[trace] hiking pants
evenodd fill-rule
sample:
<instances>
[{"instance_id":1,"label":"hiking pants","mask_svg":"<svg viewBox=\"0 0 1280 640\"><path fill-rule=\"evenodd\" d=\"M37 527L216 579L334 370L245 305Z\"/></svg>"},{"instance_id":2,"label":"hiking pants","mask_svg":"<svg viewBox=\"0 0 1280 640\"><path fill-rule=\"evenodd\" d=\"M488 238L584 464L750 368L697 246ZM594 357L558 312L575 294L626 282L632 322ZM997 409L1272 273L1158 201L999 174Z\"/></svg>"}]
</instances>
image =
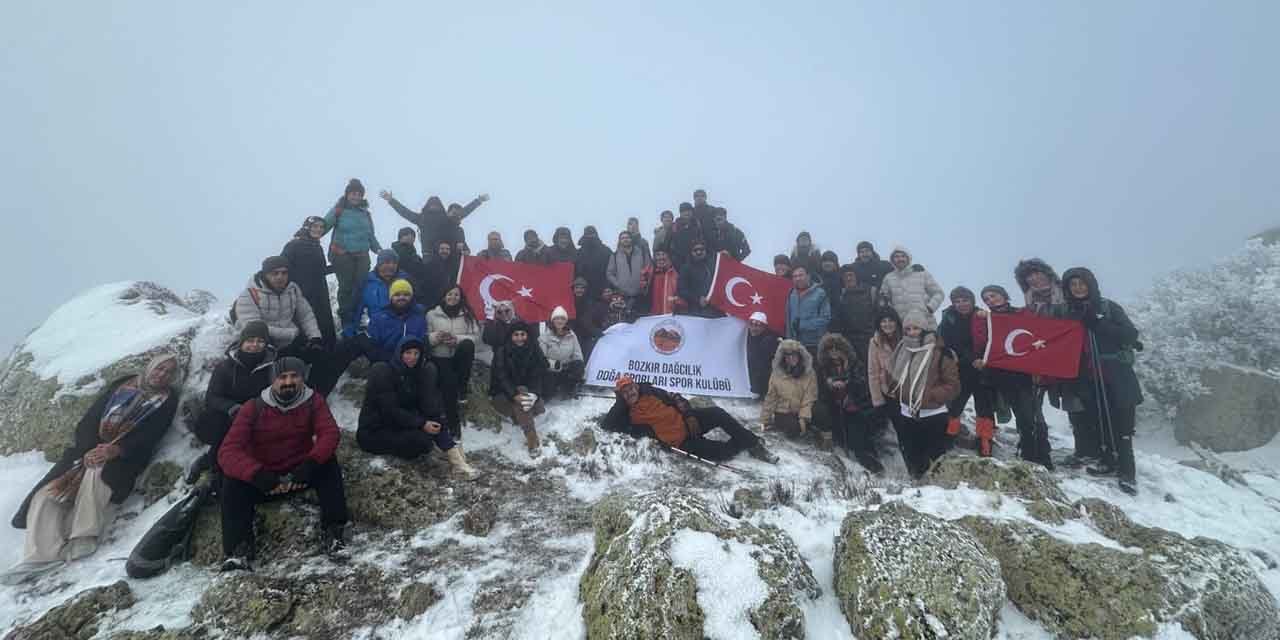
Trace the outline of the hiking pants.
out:
<instances>
[{"instance_id":1,"label":"hiking pants","mask_svg":"<svg viewBox=\"0 0 1280 640\"><path fill-rule=\"evenodd\" d=\"M945 454L949 447L949 438L946 433L949 416L946 412L925 418L899 417L894 423L903 459L912 478L921 478L934 462Z\"/></svg>"},{"instance_id":2,"label":"hiking pants","mask_svg":"<svg viewBox=\"0 0 1280 640\"><path fill-rule=\"evenodd\" d=\"M334 273L338 281L338 290L337 295L339 306L339 318L342 324L352 320L357 304L356 298L359 294L370 269L370 258L367 251L360 252L337 254L331 253L330 259ZM358 326L359 318L353 318Z\"/></svg>"},{"instance_id":3,"label":"hiking pants","mask_svg":"<svg viewBox=\"0 0 1280 640\"><path fill-rule=\"evenodd\" d=\"M438 434L428 434L420 429L400 430L378 429L365 428L357 431L357 443L362 450L375 455L390 455L409 460L428 454L434 447L446 452L453 448L456 444L447 428L442 428Z\"/></svg>"},{"instance_id":4,"label":"hiking pants","mask_svg":"<svg viewBox=\"0 0 1280 640\"><path fill-rule=\"evenodd\" d=\"M253 525L256 505L263 502L285 499L293 494L269 496L253 485L231 477L225 477L221 494L222 539L224 555L233 556L245 544L248 557L253 557ZM309 479L309 488L315 489L320 505L322 524L326 526L345 524L349 518L341 469L335 458L316 467Z\"/></svg>"},{"instance_id":5,"label":"hiking pants","mask_svg":"<svg viewBox=\"0 0 1280 640\"><path fill-rule=\"evenodd\" d=\"M701 430L704 434L713 429L718 428L730 435L730 441L726 442L708 439L701 436L688 439L679 447L687 452L710 461L724 461L730 459L742 451L752 448L759 442L759 438L735 419L723 409L718 406L691 410L688 415L697 419Z\"/></svg>"}]
</instances>

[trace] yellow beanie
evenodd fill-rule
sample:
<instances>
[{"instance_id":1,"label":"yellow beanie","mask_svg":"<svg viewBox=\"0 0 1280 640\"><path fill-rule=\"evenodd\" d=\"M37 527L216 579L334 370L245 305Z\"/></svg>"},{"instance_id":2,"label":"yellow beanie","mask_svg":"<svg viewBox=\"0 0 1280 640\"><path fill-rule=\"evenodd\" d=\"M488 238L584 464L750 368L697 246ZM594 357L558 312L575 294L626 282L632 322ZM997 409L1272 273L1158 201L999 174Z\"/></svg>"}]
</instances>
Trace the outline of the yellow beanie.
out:
<instances>
[{"instance_id":1,"label":"yellow beanie","mask_svg":"<svg viewBox=\"0 0 1280 640\"><path fill-rule=\"evenodd\" d=\"M400 293L405 293L413 296L413 288L409 281L403 279L399 279L390 284L389 296L394 296Z\"/></svg>"}]
</instances>

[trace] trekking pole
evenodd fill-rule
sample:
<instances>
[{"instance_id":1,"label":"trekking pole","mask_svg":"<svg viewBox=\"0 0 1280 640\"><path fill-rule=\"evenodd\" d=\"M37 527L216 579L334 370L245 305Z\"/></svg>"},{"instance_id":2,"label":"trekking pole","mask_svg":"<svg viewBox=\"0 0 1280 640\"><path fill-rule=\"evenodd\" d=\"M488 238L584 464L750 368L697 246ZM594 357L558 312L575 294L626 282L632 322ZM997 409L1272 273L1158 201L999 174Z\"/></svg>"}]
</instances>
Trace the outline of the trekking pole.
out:
<instances>
[{"instance_id":1,"label":"trekking pole","mask_svg":"<svg viewBox=\"0 0 1280 640\"><path fill-rule=\"evenodd\" d=\"M1091 352L1096 373L1095 380L1095 388L1101 401L1100 416L1100 425L1105 420L1107 436L1110 443L1113 457L1118 455L1118 450L1110 414L1109 403L1105 387L1105 383L1095 335L1091 329L1089 333Z\"/></svg>"},{"instance_id":2,"label":"trekking pole","mask_svg":"<svg viewBox=\"0 0 1280 640\"><path fill-rule=\"evenodd\" d=\"M680 448L664 444L663 447L669 451L682 455L690 459L701 462L708 465L724 469L737 474L749 477L754 475L752 473L740 468L726 464L705 459Z\"/></svg>"}]
</instances>

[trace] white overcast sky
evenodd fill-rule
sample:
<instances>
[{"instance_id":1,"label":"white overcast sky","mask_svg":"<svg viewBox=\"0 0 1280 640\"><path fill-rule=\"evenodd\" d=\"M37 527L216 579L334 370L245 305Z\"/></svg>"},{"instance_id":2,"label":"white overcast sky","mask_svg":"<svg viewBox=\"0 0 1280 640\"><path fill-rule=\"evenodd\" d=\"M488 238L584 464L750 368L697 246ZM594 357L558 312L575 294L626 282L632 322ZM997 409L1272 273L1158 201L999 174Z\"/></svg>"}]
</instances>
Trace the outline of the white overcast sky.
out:
<instances>
[{"instance_id":1,"label":"white overcast sky","mask_svg":"<svg viewBox=\"0 0 1280 640\"><path fill-rule=\"evenodd\" d=\"M460 203L483 191L494 198L466 223L474 247L491 228L502 231L511 247L529 225L548 238L555 227L594 224L610 239L631 214L650 228L658 215L703 186L747 233L762 267L803 229L847 260L858 240L871 239L882 251L904 242L945 286L1011 282L1016 259L1038 254L1056 266L1091 265L1106 292L1125 300L1167 270L1204 264L1262 228L1280 223L1280 86L1278 82L1280 2L989 2L312 3L6 2L0 44L0 128L7 149L0 161L5 246L0 258L9 306L0 317L0 348L13 344L65 299L100 282L149 278L180 291L207 288L227 303L265 255L276 253L305 216L323 213L352 175L418 208L430 192ZM375 198L374 217L386 245L403 222Z\"/></svg>"}]
</instances>

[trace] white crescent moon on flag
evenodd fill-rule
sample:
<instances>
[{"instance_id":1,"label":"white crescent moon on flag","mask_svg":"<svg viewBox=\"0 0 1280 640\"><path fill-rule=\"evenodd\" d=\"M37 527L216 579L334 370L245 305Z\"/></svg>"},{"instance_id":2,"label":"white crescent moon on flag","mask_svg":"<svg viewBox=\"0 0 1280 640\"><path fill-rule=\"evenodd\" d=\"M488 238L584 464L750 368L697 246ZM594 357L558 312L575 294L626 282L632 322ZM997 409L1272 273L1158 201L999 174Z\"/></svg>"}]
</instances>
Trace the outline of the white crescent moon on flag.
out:
<instances>
[{"instance_id":1,"label":"white crescent moon on flag","mask_svg":"<svg viewBox=\"0 0 1280 640\"><path fill-rule=\"evenodd\" d=\"M1016 357L1025 355L1029 352L1025 351L1020 352L1015 351L1014 344L1015 338L1021 335L1034 336L1031 332L1024 329L1015 329L1008 334L1004 343L1004 350L1008 355Z\"/></svg>"},{"instance_id":2,"label":"white crescent moon on flag","mask_svg":"<svg viewBox=\"0 0 1280 640\"><path fill-rule=\"evenodd\" d=\"M724 292L727 300L736 307L745 307L746 305L737 301L733 295L733 288L739 284L751 284L747 279L739 276L735 276L727 281L725 285Z\"/></svg>"},{"instance_id":3,"label":"white crescent moon on flag","mask_svg":"<svg viewBox=\"0 0 1280 640\"><path fill-rule=\"evenodd\" d=\"M479 292L487 309L494 306L495 301L490 290L492 285L495 281L502 280L515 283L510 277L500 274L491 274L482 279L479 285Z\"/></svg>"}]
</instances>

